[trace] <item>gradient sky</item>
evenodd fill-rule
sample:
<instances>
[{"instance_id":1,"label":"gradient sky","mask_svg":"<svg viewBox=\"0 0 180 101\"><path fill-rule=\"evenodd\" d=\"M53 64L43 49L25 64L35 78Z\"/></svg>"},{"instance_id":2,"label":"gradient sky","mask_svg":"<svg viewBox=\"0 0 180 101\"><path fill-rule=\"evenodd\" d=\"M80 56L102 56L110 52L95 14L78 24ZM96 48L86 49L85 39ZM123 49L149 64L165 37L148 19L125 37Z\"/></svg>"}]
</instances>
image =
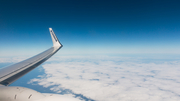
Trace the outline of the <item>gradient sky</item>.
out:
<instances>
[{"instance_id":1,"label":"gradient sky","mask_svg":"<svg viewBox=\"0 0 180 101\"><path fill-rule=\"evenodd\" d=\"M179 7L180 1L178 0L50 0L0 0L0 55L3 56L30 55L38 53L50 47L52 44L48 28L52 27L55 33L61 42L64 46L58 54L108 54L118 54L155 53L176 54L180 54L180 5Z\"/></svg>"}]
</instances>

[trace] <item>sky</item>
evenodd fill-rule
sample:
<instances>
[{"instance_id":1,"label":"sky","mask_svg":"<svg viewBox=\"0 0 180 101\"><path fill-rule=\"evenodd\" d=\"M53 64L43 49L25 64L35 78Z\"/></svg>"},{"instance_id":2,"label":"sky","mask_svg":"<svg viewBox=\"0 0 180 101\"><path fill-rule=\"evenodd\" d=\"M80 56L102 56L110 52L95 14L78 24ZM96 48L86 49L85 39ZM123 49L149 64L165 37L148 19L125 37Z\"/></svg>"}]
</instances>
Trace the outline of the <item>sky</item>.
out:
<instances>
[{"instance_id":1,"label":"sky","mask_svg":"<svg viewBox=\"0 0 180 101\"><path fill-rule=\"evenodd\" d=\"M180 15L180 7L179 5L180 1L176 0L105 0L50 0L29 0L31 1L20 0L16 1L12 0L0 0L0 48L0 56L34 55L43 51L48 48L52 46L52 44L48 28L52 26L52 28L62 44L64 46L59 54L73 55L74 54L180 54L180 19L179 21Z\"/></svg>"},{"instance_id":2,"label":"sky","mask_svg":"<svg viewBox=\"0 0 180 101\"><path fill-rule=\"evenodd\" d=\"M52 43L48 28L51 27L54 31L63 46L54 56L31 72L19 79L10 86L17 86L26 87L44 93L55 93L79 99L83 101L136 101L179 101L180 97L179 83L180 50L180 19L179 21L180 15L180 1L176 0L92 0L27 0L0 0L0 68L15 63L19 62L27 58L35 55L51 47Z\"/></svg>"}]
</instances>

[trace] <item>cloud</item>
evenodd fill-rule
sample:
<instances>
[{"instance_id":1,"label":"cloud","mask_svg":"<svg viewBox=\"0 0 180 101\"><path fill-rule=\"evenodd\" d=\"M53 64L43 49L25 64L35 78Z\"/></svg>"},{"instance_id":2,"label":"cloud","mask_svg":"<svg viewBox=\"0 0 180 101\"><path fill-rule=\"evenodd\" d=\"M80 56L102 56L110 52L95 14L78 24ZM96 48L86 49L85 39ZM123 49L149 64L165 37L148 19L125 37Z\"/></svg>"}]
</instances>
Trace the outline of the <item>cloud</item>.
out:
<instances>
[{"instance_id":1,"label":"cloud","mask_svg":"<svg viewBox=\"0 0 180 101\"><path fill-rule=\"evenodd\" d=\"M71 94L62 95L56 94L52 94L44 93L42 94L46 95L46 97L42 99L36 101L82 101L80 99L74 98L75 97Z\"/></svg>"},{"instance_id":2,"label":"cloud","mask_svg":"<svg viewBox=\"0 0 180 101\"><path fill-rule=\"evenodd\" d=\"M0 59L0 63L16 63L24 60L28 58L28 57L23 56L25 57L21 56L19 57L1 57Z\"/></svg>"},{"instance_id":3,"label":"cloud","mask_svg":"<svg viewBox=\"0 0 180 101\"><path fill-rule=\"evenodd\" d=\"M175 60L169 61L158 59L147 59L131 57L124 57L100 56L98 57L57 57L49 61L50 62L43 65L46 75L42 75L38 78L35 78L30 81L30 83L36 83L45 87L50 87L52 91L59 93L63 90L67 89L71 91L71 93L80 94L88 98L99 101L158 101L176 101L180 100L180 78L179 80L180 74L180 60Z\"/></svg>"}]
</instances>

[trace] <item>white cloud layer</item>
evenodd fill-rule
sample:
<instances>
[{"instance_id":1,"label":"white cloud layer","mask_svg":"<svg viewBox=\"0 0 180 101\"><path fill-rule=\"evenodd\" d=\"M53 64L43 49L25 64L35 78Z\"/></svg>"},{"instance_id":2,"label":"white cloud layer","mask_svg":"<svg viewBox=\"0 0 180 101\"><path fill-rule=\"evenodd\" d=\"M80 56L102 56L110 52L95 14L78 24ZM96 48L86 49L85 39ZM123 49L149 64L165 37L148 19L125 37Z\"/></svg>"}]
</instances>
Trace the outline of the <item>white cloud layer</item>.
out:
<instances>
[{"instance_id":1,"label":"white cloud layer","mask_svg":"<svg viewBox=\"0 0 180 101\"><path fill-rule=\"evenodd\" d=\"M30 81L30 83L37 83L45 87L50 87L51 90L60 93L63 89L67 89L71 90L74 94L82 94L82 95L97 101L179 101L180 99L180 61L178 60L167 61L158 59L153 59L155 60L149 59L143 60L142 58L118 57L61 57L57 57L50 60L49 59L49 63L44 64L43 67L45 71L45 75L40 75L39 78L35 78Z\"/></svg>"},{"instance_id":2,"label":"white cloud layer","mask_svg":"<svg viewBox=\"0 0 180 101\"><path fill-rule=\"evenodd\" d=\"M80 99L74 98L74 96L70 94L63 95L57 94L53 94L43 93L46 97L42 99L36 100L37 101L82 101Z\"/></svg>"},{"instance_id":3,"label":"white cloud layer","mask_svg":"<svg viewBox=\"0 0 180 101\"><path fill-rule=\"evenodd\" d=\"M29 57L24 57L20 56L22 57L1 57L0 59L0 63L16 63L24 60L28 58Z\"/></svg>"}]
</instances>

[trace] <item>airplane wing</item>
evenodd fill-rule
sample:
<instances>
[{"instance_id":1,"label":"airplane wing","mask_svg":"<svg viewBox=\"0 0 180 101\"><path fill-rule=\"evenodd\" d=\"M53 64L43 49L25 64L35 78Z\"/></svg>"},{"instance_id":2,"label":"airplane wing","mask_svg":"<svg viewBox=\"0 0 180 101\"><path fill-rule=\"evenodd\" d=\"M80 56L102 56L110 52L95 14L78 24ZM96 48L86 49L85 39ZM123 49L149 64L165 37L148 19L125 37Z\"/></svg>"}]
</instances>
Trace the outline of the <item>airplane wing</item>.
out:
<instances>
[{"instance_id":1,"label":"airplane wing","mask_svg":"<svg viewBox=\"0 0 180 101\"><path fill-rule=\"evenodd\" d=\"M0 85L4 85L7 86L14 82L14 81L18 79L35 68L44 62L57 52L61 47L62 49L62 45L59 41L52 29L53 28L49 28L50 34L52 39L53 45L52 47L41 53L28 59L23 61L7 67L0 70Z\"/></svg>"}]
</instances>

